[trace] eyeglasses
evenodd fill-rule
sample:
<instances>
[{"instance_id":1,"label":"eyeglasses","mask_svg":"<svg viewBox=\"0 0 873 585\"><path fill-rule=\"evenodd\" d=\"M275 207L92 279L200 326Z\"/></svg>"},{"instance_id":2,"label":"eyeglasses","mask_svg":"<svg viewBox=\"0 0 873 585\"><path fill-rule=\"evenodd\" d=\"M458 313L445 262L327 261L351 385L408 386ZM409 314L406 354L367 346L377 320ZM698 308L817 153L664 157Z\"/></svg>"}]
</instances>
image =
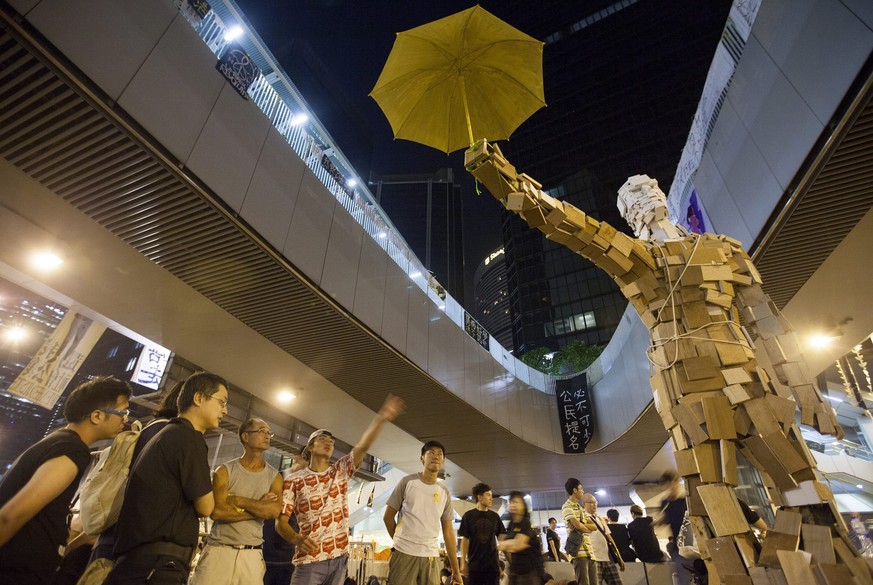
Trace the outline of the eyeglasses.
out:
<instances>
[{"instance_id":1,"label":"eyeglasses","mask_svg":"<svg viewBox=\"0 0 873 585\"><path fill-rule=\"evenodd\" d=\"M228 401L220 398L214 397L217 402L219 403L222 408L226 408Z\"/></svg>"},{"instance_id":2,"label":"eyeglasses","mask_svg":"<svg viewBox=\"0 0 873 585\"><path fill-rule=\"evenodd\" d=\"M107 409L99 409L103 412L109 414L114 414L119 416L123 418L125 418L129 417L130 411L131 410L117 411L119 410Z\"/></svg>"},{"instance_id":3,"label":"eyeglasses","mask_svg":"<svg viewBox=\"0 0 873 585\"><path fill-rule=\"evenodd\" d=\"M275 433L269 430L270 429L261 428L263 429L244 431L247 433L256 433L260 434L265 435L271 438L275 436Z\"/></svg>"}]
</instances>

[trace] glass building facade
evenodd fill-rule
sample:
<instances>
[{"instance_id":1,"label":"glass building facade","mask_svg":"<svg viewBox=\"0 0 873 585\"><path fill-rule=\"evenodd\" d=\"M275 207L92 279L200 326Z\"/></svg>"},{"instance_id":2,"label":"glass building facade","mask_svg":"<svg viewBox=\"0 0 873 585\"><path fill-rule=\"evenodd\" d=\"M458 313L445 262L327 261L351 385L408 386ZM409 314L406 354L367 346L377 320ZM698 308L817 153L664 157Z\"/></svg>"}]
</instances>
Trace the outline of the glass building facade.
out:
<instances>
[{"instance_id":1,"label":"glass building facade","mask_svg":"<svg viewBox=\"0 0 873 585\"><path fill-rule=\"evenodd\" d=\"M512 164L543 184L544 191L628 232L615 207L615 192L630 174L647 174L659 180L663 190L668 191L712 57L732 2L725 0L709 3L625 0L617 2L551 3L549 8L530 13L520 1L501 5L498 14L537 39L544 39L544 76L547 107L532 115L502 148ZM615 284L590 262L549 241L511 215L505 213L503 223L515 355L543 346L556 350L575 338L594 345L608 342L627 304Z\"/></svg>"},{"instance_id":2,"label":"glass building facade","mask_svg":"<svg viewBox=\"0 0 873 585\"><path fill-rule=\"evenodd\" d=\"M370 188L379 204L411 249L440 284L456 299L464 299L463 220L462 190L460 183L456 182L452 168L444 168L430 175L370 175Z\"/></svg>"}]
</instances>

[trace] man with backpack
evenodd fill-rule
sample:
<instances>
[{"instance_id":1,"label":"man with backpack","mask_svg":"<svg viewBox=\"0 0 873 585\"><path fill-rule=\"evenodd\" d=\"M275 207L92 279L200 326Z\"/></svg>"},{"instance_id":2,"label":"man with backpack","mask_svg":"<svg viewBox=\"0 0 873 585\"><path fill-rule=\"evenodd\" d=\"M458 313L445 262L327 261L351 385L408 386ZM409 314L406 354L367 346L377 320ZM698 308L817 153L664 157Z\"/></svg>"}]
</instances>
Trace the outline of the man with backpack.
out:
<instances>
[{"instance_id":1,"label":"man with backpack","mask_svg":"<svg viewBox=\"0 0 873 585\"><path fill-rule=\"evenodd\" d=\"M64 416L68 423L64 428L53 433L26 450L6 473L0 483L0 565L4 579L20 584L50 583L61 560L59 552L65 544L68 533L66 522L71 501L81 478L90 461L89 445L100 440L111 439L121 432L127 416L131 390L128 384L114 377L96 377L80 385L70 393L64 406Z\"/></svg>"},{"instance_id":2,"label":"man with backpack","mask_svg":"<svg viewBox=\"0 0 873 585\"><path fill-rule=\"evenodd\" d=\"M584 494L584 489L579 479L570 477L565 483L565 489L569 497L562 506L562 513L568 533L565 549L573 564L576 580L579 585L596 585L597 577L597 568L591 542L589 535L597 530L592 520L581 504Z\"/></svg>"},{"instance_id":3,"label":"man with backpack","mask_svg":"<svg viewBox=\"0 0 873 585\"><path fill-rule=\"evenodd\" d=\"M216 505L211 515L214 523L191 581L191 585L253 585L262 583L266 567L262 552L264 520L275 521L281 511L283 480L277 469L266 462L263 455L270 445L270 439L273 435L268 424L260 419L249 419L239 427L239 436L244 448L244 455L218 467L213 477L213 492Z\"/></svg>"},{"instance_id":4,"label":"man with backpack","mask_svg":"<svg viewBox=\"0 0 873 585\"><path fill-rule=\"evenodd\" d=\"M215 508L207 456L208 450L203 434L207 431L218 427L227 410L228 391L226 382L217 375L199 371L186 380L178 398L179 417L172 419L145 447L131 470L118 523L115 549L116 562L105 583L111 585L146 583L153 585L186 583L192 555L198 541L199 531L198 517L209 516Z\"/></svg>"},{"instance_id":5,"label":"man with backpack","mask_svg":"<svg viewBox=\"0 0 873 585\"><path fill-rule=\"evenodd\" d=\"M120 433L85 478L79 496L80 519L86 534L99 534L99 538L93 547L89 561L89 566L98 559L111 559L115 541L116 524L118 519L129 472L145 445L178 413L177 400L184 381L180 381L164 394L153 419L139 430L139 422L135 421L131 430ZM112 566L109 562L102 571L104 578Z\"/></svg>"}]
</instances>

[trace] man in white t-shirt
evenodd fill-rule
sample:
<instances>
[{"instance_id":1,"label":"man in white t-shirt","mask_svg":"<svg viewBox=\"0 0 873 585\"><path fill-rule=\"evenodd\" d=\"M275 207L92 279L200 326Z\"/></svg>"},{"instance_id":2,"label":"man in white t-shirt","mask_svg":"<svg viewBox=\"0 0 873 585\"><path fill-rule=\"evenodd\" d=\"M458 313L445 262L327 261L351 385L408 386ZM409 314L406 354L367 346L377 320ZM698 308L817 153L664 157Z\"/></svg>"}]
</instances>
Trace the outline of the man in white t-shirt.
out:
<instances>
[{"instance_id":1,"label":"man in white t-shirt","mask_svg":"<svg viewBox=\"0 0 873 585\"><path fill-rule=\"evenodd\" d=\"M439 575L442 565L440 558L439 536L441 531L446 547L446 551L452 573L452 583L462 583L452 522L453 512L450 493L446 487L436 480L445 458L445 449L438 441L428 441L421 449L422 472L402 478L388 500L383 520L394 545L389 561L388 585L440 585ZM395 519L399 511L401 517Z\"/></svg>"},{"instance_id":2,"label":"man in white t-shirt","mask_svg":"<svg viewBox=\"0 0 873 585\"><path fill-rule=\"evenodd\" d=\"M588 534L592 547L597 568L597 585L602 582L608 585L622 585L622 580L615 562L610 559L609 552L610 545L617 551L607 524L603 519L597 516L597 501L594 495L586 492L581 499L586 512L598 530ZM625 571L625 564L617 552L621 571Z\"/></svg>"},{"instance_id":3,"label":"man in white t-shirt","mask_svg":"<svg viewBox=\"0 0 873 585\"><path fill-rule=\"evenodd\" d=\"M299 532L289 527L281 532L283 538L290 540L297 548L293 561L295 567L291 585L342 585L346 580L349 544L348 507L348 484L385 422L393 421L405 408L404 400L389 394L379 412L351 452L331 465L330 459L334 449L334 437L326 428L312 432L303 453L310 463L306 468L290 473L285 479L283 492L284 506L278 521L287 523L292 514L296 514Z\"/></svg>"}]
</instances>

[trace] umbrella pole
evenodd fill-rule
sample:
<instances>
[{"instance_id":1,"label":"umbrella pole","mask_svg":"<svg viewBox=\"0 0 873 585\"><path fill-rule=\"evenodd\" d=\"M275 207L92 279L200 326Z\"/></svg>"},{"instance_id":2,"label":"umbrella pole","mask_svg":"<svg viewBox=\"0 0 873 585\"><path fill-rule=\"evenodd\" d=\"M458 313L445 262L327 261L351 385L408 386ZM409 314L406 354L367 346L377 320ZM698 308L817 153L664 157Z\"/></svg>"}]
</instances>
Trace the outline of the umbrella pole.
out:
<instances>
[{"instance_id":1,"label":"umbrella pole","mask_svg":"<svg viewBox=\"0 0 873 585\"><path fill-rule=\"evenodd\" d=\"M465 88L465 83L463 75L460 75L460 81L462 93L462 100L463 102L467 128L470 142L470 147L473 147L474 142L471 123Z\"/></svg>"}]
</instances>

